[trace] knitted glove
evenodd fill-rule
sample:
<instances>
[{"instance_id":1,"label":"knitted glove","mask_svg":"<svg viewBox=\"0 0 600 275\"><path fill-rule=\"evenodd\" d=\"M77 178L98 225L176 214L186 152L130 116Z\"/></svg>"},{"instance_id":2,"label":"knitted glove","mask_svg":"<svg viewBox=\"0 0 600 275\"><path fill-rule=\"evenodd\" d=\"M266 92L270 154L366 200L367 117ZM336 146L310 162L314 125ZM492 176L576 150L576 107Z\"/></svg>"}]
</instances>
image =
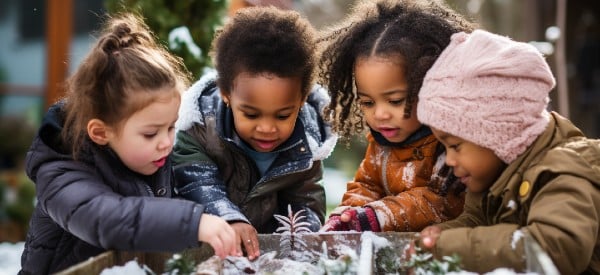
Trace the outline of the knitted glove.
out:
<instances>
[{"instance_id":1,"label":"knitted glove","mask_svg":"<svg viewBox=\"0 0 600 275\"><path fill-rule=\"evenodd\" d=\"M323 226L319 231L323 232L336 231L348 231L350 230L349 225L349 223L345 223L340 220L340 215L338 214L331 214L328 219Z\"/></svg>"},{"instance_id":2,"label":"knitted glove","mask_svg":"<svg viewBox=\"0 0 600 275\"><path fill-rule=\"evenodd\" d=\"M341 215L347 215L351 218L348 224L350 230L354 230L360 232L368 231L377 232L381 232L381 228L377 220L376 214L372 208L367 206L368 207L355 207L345 210Z\"/></svg>"}]
</instances>

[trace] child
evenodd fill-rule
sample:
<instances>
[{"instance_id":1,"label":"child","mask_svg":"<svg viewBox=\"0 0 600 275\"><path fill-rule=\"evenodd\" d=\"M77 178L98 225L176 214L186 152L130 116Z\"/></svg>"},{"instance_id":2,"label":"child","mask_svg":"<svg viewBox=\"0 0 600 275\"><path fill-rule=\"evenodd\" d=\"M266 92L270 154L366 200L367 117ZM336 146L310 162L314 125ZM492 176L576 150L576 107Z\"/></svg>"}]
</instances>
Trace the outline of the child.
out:
<instances>
[{"instance_id":1,"label":"child","mask_svg":"<svg viewBox=\"0 0 600 275\"><path fill-rule=\"evenodd\" d=\"M550 256L561 274L600 273L600 242L598 237L600 218L600 141L588 139L570 121L556 113L546 111L549 93L556 83L551 72L542 56L533 46L476 29L472 34L461 33L453 35L451 42L427 74L419 95L418 118L431 127L435 135L447 149L446 163L454 168L454 173L467 187L465 210L457 219L421 231L421 246L441 256L456 253L461 257L465 269L482 273L501 267L508 267L522 272L526 266L523 235L530 234Z\"/></svg>"},{"instance_id":2,"label":"child","mask_svg":"<svg viewBox=\"0 0 600 275\"><path fill-rule=\"evenodd\" d=\"M208 242L219 256L238 255L241 250L234 231L223 219L203 213L203 206L193 202L172 198L172 175L169 157L174 139L174 127L180 102L180 93L187 85L187 76L181 62L156 43L146 25L134 15L124 14L109 19L97 43L67 83L67 97L49 109L26 157L27 175L35 182L38 202L32 217L22 258L22 274L44 274L56 272L108 250L167 251L178 251L197 245L198 241Z\"/></svg>"},{"instance_id":3,"label":"child","mask_svg":"<svg viewBox=\"0 0 600 275\"><path fill-rule=\"evenodd\" d=\"M257 233L273 233L280 226L273 214L287 215L287 208L290 204L294 212L304 210L309 229L316 231L320 228L325 215L325 194L321 182L323 173L322 160L330 154L337 140L321 117L322 108L328 103L327 93L312 83L315 59L314 44L315 33L309 22L294 11L285 11L270 7L251 7L240 10L220 31L213 41L212 52L217 74L207 74L184 95L174 152L175 172L179 193L186 198L204 204L207 212L224 218L233 226L244 245L249 259L259 256Z\"/></svg>"},{"instance_id":4,"label":"child","mask_svg":"<svg viewBox=\"0 0 600 275\"><path fill-rule=\"evenodd\" d=\"M378 1L357 6L349 17L336 28L332 29L322 40L326 43L320 64L323 71L323 79L332 97L326 117L334 118L333 127L348 139L352 134L363 131L363 120L369 129L366 155L352 181L347 184L347 190L339 207L332 212L321 231L418 231L429 225L458 216L463 209L464 187L452 176L448 167L444 167L444 153L429 128L419 122L416 115L417 93L426 72L443 49L449 43L451 34L463 30L470 30L472 25L451 10L434 2L427 4L416 1Z\"/></svg>"}]
</instances>

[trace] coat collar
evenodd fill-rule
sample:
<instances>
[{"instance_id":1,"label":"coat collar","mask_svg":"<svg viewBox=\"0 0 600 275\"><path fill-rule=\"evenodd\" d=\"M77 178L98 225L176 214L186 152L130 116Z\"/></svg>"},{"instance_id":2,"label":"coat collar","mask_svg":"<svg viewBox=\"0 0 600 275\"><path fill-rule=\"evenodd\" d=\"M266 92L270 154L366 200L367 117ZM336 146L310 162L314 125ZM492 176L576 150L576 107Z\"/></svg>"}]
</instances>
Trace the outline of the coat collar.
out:
<instances>
[{"instance_id":1,"label":"coat collar","mask_svg":"<svg viewBox=\"0 0 600 275\"><path fill-rule=\"evenodd\" d=\"M405 140L401 142L390 142L378 132L369 127L370 132L374 139L377 143L383 146L398 147L404 147L410 145L419 140L423 138L432 134L432 132L429 127L423 125L412 134Z\"/></svg>"},{"instance_id":2,"label":"coat collar","mask_svg":"<svg viewBox=\"0 0 600 275\"><path fill-rule=\"evenodd\" d=\"M189 90L185 91L182 97L182 104L179 111L179 118L176 124L177 131L188 130L195 124L205 125L205 120L210 117L218 119L217 125L223 125L227 114L222 110L226 108L221 99L219 90L216 84L217 75L215 71L210 71L204 75L199 81L192 85ZM331 126L322 119L323 108L327 105L330 99L325 89L317 85L315 85L300 112L299 119L302 123L303 130L305 134L305 142L309 146L312 156L312 161L322 160L328 157L331 153L336 145L338 136L331 131ZM232 137L230 133L224 130L219 134L225 137Z\"/></svg>"}]
</instances>

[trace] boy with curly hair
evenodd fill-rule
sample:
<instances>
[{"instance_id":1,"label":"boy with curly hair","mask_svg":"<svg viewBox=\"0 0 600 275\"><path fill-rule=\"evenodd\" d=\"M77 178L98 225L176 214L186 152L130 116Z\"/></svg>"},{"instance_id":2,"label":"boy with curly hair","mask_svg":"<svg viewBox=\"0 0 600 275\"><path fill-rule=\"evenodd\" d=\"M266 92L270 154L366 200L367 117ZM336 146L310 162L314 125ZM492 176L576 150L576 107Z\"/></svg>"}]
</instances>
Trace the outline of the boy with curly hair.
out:
<instances>
[{"instance_id":1,"label":"boy with curly hair","mask_svg":"<svg viewBox=\"0 0 600 275\"><path fill-rule=\"evenodd\" d=\"M315 31L308 21L295 12L281 10L271 7L252 7L240 10L218 33L212 45L217 74L207 74L184 94L178 125L177 140L174 150L175 175L179 193L186 198L204 204L207 212L222 217L236 230L250 260L259 256L257 233L274 233L279 226L273 214L286 215L289 204L295 212L305 210L308 227L316 232L325 218L325 192L321 183L323 175L322 160L330 154L337 140L321 116L322 110L329 100L326 91L313 84Z\"/></svg>"}]
</instances>

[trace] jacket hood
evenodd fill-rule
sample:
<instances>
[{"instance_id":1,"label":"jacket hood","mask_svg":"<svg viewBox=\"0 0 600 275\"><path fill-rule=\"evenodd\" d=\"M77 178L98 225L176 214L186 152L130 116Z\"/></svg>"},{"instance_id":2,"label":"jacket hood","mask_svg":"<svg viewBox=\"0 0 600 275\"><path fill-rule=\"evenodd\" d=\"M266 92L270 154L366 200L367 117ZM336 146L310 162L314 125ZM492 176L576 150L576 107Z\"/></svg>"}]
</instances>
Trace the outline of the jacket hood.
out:
<instances>
[{"instance_id":1,"label":"jacket hood","mask_svg":"<svg viewBox=\"0 0 600 275\"><path fill-rule=\"evenodd\" d=\"M539 169L548 170L555 173L570 174L587 179L600 187L600 140L586 138L580 130L567 119L553 112L552 117L555 124L555 129L552 134L552 138L553 142L552 149L547 152ZM561 163L565 165L550 165L554 163Z\"/></svg>"},{"instance_id":2,"label":"jacket hood","mask_svg":"<svg viewBox=\"0 0 600 275\"><path fill-rule=\"evenodd\" d=\"M27 154L26 163L26 171L29 177L36 183L36 172L40 165L47 162L52 159L70 159L70 148L62 142L61 135L64 122L63 102L59 102L49 108L41 123L40 127L37 134L34 138L31 146Z\"/></svg>"},{"instance_id":3,"label":"jacket hood","mask_svg":"<svg viewBox=\"0 0 600 275\"><path fill-rule=\"evenodd\" d=\"M115 152L111 150L108 146L99 146L95 144L89 139L85 139L78 161L83 166L92 167L105 177L106 183L115 189L122 190L124 185L129 185L133 182L145 183L153 190L164 188L169 196L171 195L170 184L170 159L167 159L167 164L160 168L157 172L152 175L147 176L139 174L129 169L120 159ZM70 146L62 141L61 133L63 129L65 114L63 108L65 103L59 102L49 108L43 119L37 134L34 138L26 157L26 172L28 176L33 182L37 184L37 173L41 166L51 162L57 163L60 161L64 161L68 162L73 161L72 151ZM143 192L145 193L146 188L142 187Z\"/></svg>"},{"instance_id":4,"label":"jacket hood","mask_svg":"<svg viewBox=\"0 0 600 275\"><path fill-rule=\"evenodd\" d=\"M225 105L222 100L217 86L216 85L217 74L214 70L207 73L189 89L182 96L182 101L179 113L179 118L176 124L177 131L190 129L196 123L204 126L207 117L218 117L218 114L224 110ZM298 119L302 121L309 146L312 153L312 160L322 160L328 157L333 150L337 141L337 135L332 132L331 125L327 124L322 118L322 114L323 110L330 100L326 90L319 85L315 85L310 93L306 102L300 111ZM320 128L312 122L316 120Z\"/></svg>"},{"instance_id":5,"label":"jacket hood","mask_svg":"<svg viewBox=\"0 0 600 275\"><path fill-rule=\"evenodd\" d=\"M587 179L597 186L600 186L600 140L586 138L582 132L567 119L554 112L551 112L550 120L546 129L534 142L527 150L508 166L496 182L499 183L506 183L510 181L507 179L516 173L523 173L535 175L541 175L543 171L559 174L568 174ZM489 191L498 196L503 192L506 184L494 184ZM526 167L528 171L522 171ZM537 177L530 180L535 181Z\"/></svg>"}]
</instances>

